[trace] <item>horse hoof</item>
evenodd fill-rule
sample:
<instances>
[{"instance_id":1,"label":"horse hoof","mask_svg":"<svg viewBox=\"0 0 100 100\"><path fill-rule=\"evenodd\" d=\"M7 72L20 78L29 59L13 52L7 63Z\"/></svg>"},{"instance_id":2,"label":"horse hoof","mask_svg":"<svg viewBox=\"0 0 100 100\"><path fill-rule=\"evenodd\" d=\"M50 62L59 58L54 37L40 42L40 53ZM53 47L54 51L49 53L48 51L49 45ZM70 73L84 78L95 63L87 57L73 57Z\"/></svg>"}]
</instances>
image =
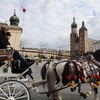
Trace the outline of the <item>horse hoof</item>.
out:
<instances>
[{"instance_id":1,"label":"horse hoof","mask_svg":"<svg viewBox=\"0 0 100 100\"><path fill-rule=\"evenodd\" d=\"M61 100L63 99L55 98L53 99L56 100Z\"/></svg>"},{"instance_id":2,"label":"horse hoof","mask_svg":"<svg viewBox=\"0 0 100 100\"><path fill-rule=\"evenodd\" d=\"M75 91L77 89L75 88L70 88L71 92Z\"/></svg>"},{"instance_id":3,"label":"horse hoof","mask_svg":"<svg viewBox=\"0 0 100 100\"><path fill-rule=\"evenodd\" d=\"M88 97L87 96L85 93L83 95L84 99Z\"/></svg>"},{"instance_id":4,"label":"horse hoof","mask_svg":"<svg viewBox=\"0 0 100 100\"><path fill-rule=\"evenodd\" d=\"M47 93L47 97L51 96L50 95L50 93Z\"/></svg>"},{"instance_id":5,"label":"horse hoof","mask_svg":"<svg viewBox=\"0 0 100 100\"><path fill-rule=\"evenodd\" d=\"M83 92L80 92L80 96L83 96L84 95Z\"/></svg>"}]
</instances>

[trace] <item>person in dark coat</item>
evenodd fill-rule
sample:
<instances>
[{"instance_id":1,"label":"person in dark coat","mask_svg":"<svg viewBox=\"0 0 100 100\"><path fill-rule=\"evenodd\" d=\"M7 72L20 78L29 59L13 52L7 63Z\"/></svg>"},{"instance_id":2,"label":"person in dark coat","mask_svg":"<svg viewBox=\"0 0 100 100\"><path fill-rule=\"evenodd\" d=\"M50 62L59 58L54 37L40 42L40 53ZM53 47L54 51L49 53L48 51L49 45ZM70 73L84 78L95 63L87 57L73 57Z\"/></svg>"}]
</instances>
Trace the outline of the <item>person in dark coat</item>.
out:
<instances>
[{"instance_id":1,"label":"person in dark coat","mask_svg":"<svg viewBox=\"0 0 100 100\"><path fill-rule=\"evenodd\" d=\"M9 46L10 44L6 36L8 36L6 35L11 33L8 32L8 28L6 26L2 26L1 28L0 35L0 49L6 49L8 44ZM17 60L17 68L21 69L20 68L18 65L18 60L21 60L19 61L25 65L24 67L27 68L31 66L35 61L29 62L24 59L19 53L16 49L15 51L12 47L14 54L13 52L13 57L16 62Z\"/></svg>"},{"instance_id":2,"label":"person in dark coat","mask_svg":"<svg viewBox=\"0 0 100 100\"><path fill-rule=\"evenodd\" d=\"M12 36L10 32L7 32L6 36L7 40L7 45L11 45L9 41L11 36Z\"/></svg>"},{"instance_id":3,"label":"person in dark coat","mask_svg":"<svg viewBox=\"0 0 100 100\"><path fill-rule=\"evenodd\" d=\"M7 33L8 29L7 27L3 26L1 27L0 36L0 49L5 49L7 46L7 38L5 37Z\"/></svg>"}]
</instances>

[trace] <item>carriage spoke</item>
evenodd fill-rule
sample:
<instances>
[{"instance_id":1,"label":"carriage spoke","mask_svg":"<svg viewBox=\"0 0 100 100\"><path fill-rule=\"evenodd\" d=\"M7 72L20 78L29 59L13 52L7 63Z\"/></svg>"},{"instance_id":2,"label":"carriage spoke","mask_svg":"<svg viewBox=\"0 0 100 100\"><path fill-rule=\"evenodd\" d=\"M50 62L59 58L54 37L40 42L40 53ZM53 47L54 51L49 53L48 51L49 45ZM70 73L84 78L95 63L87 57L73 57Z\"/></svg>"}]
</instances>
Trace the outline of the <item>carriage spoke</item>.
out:
<instances>
[{"instance_id":1,"label":"carriage spoke","mask_svg":"<svg viewBox=\"0 0 100 100\"><path fill-rule=\"evenodd\" d=\"M7 100L7 98L1 97L0 96L0 100L2 99L3 100Z\"/></svg>"},{"instance_id":2,"label":"carriage spoke","mask_svg":"<svg viewBox=\"0 0 100 100\"><path fill-rule=\"evenodd\" d=\"M11 96L11 93L9 84L7 84L8 92L9 96Z\"/></svg>"},{"instance_id":3,"label":"carriage spoke","mask_svg":"<svg viewBox=\"0 0 100 100\"><path fill-rule=\"evenodd\" d=\"M3 89L0 88L1 92L8 98L8 96Z\"/></svg>"},{"instance_id":4,"label":"carriage spoke","mask_svg":"<svg viewBox=\"0 0 100 100\"><path fill-rule=\"evenodd\" d=\"M18 96L23 90L23 88L14 96L14 97Z\"/></svg>"},{"instance_id":5,"label":"carriage spoke","mask_svg":"<svg viewBox=\"0 0 100 100\"><path fill-rule=\"evenodd\" d=\"M13 88L12 97L14 94L17 86L15 86L14 90Z\"/></svg>"},{"instance_id":6,"label":"carriage spoke","mask_svg":"<svg viewBox=\"0 0 100 100\"><path fill-rule=\"evenodd\" d=\"M14 80L7 80L9 81L2 82L0 85L0 100L24 100L22 99L26 100L30 100L30 94L27 87L22 83L18 81Z\"/></svg>"},{"instance_id":7,"label":"carriage spoke","mask_svg":"<svg viewBox=\"0 0 100 100\"><path fill-rule=\"evenodd\" d=\"M25 98L27 98L27 95L26 95L24 96L23 96L15 98L17 100Z\"/></svg>"}]
</instances>

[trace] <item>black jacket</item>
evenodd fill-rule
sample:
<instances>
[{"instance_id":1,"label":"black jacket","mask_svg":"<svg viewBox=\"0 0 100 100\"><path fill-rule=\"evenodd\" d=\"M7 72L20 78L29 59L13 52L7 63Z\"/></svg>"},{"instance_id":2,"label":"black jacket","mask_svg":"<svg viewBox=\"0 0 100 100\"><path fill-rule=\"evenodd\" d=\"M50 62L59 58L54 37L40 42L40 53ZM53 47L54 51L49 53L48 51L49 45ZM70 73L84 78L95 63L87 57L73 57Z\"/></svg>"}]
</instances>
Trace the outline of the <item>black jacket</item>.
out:
<instances>
[{"instance_id":1,"label":"black jacket","mask_svg":"<svg viewBox=\"0 0 100 100\"><path fill-rule=\"evenodd\" d=\"M0 31L0 49L6 49L7 45L8 45L8 41L5 35L6 34Z\"/></svg>"}]
</instances>

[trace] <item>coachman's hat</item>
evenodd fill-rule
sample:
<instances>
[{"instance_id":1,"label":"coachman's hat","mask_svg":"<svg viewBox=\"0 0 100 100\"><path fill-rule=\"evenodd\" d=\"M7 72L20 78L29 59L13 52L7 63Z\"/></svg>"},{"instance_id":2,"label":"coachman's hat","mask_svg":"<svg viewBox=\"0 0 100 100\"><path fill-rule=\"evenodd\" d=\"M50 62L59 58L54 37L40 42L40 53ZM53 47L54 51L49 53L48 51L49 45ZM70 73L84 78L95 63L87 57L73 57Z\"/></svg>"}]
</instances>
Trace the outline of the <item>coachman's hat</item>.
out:
<instances>
[{"instance_id":1,"label":"coachman's hat","mask_svg":"<svg viewBox=\"0 0 100 100\"><path fill-rule=\"evenodd\" d=\"M8 31L10 30L6 27L8 26L3 25L1 28L1 31L7 30Z\"/></svg>"}]
</instances>

